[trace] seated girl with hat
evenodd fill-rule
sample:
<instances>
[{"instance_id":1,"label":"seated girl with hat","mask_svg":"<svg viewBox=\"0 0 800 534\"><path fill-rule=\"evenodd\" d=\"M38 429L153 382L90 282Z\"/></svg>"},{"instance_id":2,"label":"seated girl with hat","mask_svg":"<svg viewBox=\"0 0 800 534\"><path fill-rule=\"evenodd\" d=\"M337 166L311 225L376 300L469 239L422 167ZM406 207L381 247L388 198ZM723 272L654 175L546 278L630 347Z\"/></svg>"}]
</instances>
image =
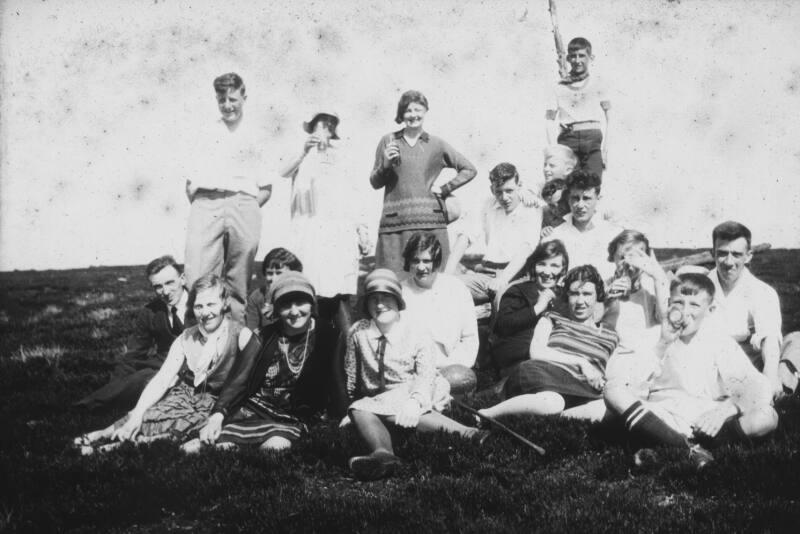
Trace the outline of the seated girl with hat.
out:
<instances>
[{"instance_id":1,"label":"seated girl with hat","mask_svg":"<svg viewBox=\"0 0 800 534\"><path fill-rule=\"evenodd\" d=\"M427 432L447 431L483 442L488 433L461 424L439 413L449 401L449 386L446 380L437 374L432 341L414 322L401 317L400 313L405 307L400 284L395 273L387 269L376 269L367 276L365 282L365 305L368 318L356 323L350 331L345 359L346 385L349 398L354 400L348 408L349 417L369 450L369 454L349 459L349 466L355 477L362 480L372 480L391 475L401 462L394 452L394 443L391 432L398 427Z\"/></svg>"}]
</instances>

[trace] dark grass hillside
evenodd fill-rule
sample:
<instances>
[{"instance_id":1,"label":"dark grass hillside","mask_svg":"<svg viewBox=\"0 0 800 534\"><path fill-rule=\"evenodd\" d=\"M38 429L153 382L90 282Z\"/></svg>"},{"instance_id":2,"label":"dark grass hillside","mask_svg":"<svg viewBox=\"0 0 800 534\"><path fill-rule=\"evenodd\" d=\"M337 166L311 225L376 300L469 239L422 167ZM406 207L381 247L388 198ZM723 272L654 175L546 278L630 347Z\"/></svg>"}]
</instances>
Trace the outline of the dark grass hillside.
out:
<instances>
[{"instance_id":1,"label":"dark grass hillside","mask_svg":"<svg viewBox=\"0 0 800 534\"><path fill-rule=\"evenodd\" d=\"M543 458L503 437L493 438L483 449L447 435L409 436L397 451L406 461L396 478L364 484L351 479L345 467L348 456L361 451L356 437L333 426L315 428L288 456L265 455L253 450L183 456L173 443L127 446L105 455L82 457L67 445L76 434L108 424L115 416L90 415L73 410L70 403L105 382L127 336L134 312L151 296L140 267L112 267L80 270L0 273L0 532L474 532L796 532L800 521L800 400L781 404L782 425L772 438L760 444L727 446L714 452L718 460L698 474L680 451L663 451L664 463L644 470L632 466L632 446L586 423L545 418L507 420L508 424L548 450ZM754 258L753 271L777 288L782 298L785 331L800 329L800 250L773 250ZM469 423L469 415L456 409L454 417ZM675 251L659 251L659 258L669 258Z\"/></svg>"}]
</instances>

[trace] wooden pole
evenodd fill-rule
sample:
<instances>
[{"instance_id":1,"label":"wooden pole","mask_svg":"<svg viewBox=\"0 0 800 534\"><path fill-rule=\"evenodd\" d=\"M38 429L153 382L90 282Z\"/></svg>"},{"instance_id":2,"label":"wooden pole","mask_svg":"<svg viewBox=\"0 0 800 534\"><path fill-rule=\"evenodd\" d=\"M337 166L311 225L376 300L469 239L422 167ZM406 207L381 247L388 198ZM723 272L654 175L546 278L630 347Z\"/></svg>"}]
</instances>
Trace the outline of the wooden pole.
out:
<instances>
[{"instance_id":1,"label":"wooden pole","mask_svg":"<svg viewBox=\"0 0 800 534\"><path fill-rule=\"evenodd\" d=\"M666 271L673 271L683 266L690 265L701 265L714 263L714 259L710 251L706 251L701 253L697 253L681 257L669 259L659 262L662 268ZM763 243L758 245L753 246L751 250L754 253L763 252L771 248L771 243Z\"/></svg>"},{"instance_id":2,"label":"wooden pole","mask_svg":"<svg viewBox=\"0 0 800 534\"><path fill-rule=\"evenodd\" d=\"M563 41L558 26L558 22L557 9L555 0L549 0L549 9L557 56L557 62L561 79L568 79L570 71L567 61Z\"/></svg>"},{"instance_id":3,"label":"wooden pole","mask_svg":"<svg viewBox=\"0 0 800 534\"><path fill-rule=\"evenodd\" d=\"M489 423L493 426L499 429L513 437L536 452L541 455L545 455L545 450L541 447L535 444L523 436L501 423L495 419L482 414L477 410L457 399L451 396L452 401L457 405L472 414Z\"/></svg>"}]
</instances>

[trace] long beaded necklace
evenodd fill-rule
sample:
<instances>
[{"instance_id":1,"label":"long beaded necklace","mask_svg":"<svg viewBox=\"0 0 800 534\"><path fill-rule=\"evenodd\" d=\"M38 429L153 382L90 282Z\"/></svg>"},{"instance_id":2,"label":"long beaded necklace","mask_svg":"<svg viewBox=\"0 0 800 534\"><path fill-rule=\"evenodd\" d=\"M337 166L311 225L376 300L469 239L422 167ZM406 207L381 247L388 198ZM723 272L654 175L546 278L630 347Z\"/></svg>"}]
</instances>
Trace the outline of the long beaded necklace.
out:
<instances>
[{"instance_id":1,"label":"long beaded necklace","mask_svg":"<svg viewBox=\"0 0 800 534\"><path fill-rule=\"evenodd\" d=\"M313 322L306 331L303 347L303 351L298 359L294 354L289 353L300 351L290 351L290 340L285 336L280 336L278 340L278 348L285 359L288 367L291 373L296 376L302 371L306 360L308 344L309 344L310 333L314 326Z\"/></svg>"}]
</instances>

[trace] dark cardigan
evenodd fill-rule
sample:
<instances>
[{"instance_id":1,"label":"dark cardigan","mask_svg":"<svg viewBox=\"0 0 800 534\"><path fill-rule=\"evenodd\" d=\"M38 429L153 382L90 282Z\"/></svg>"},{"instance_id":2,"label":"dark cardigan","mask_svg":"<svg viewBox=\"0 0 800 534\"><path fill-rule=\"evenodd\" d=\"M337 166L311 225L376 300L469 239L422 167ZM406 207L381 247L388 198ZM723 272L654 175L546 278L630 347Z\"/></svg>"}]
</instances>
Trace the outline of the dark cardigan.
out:
<instances>
[{"instance_id":1,"label":"dark cardigan","mask_svg":"<svg viewBox=\"0 0 800 534\"><path fill-rule=\"evenodd\" d=\"M300 418L308 418L324 410L334 386L332 368L339 335L338 330L322 321L316 320L314 334L314 347L300 373L291 397L292 412ZM222 413L226 418L236 412L246 400L260 389L267 371L273 360L273 346L280 334L280 321L266 325L260 330L261 350L239 359L231 370L211 413Z\"/></svg>"}]
</instances>

